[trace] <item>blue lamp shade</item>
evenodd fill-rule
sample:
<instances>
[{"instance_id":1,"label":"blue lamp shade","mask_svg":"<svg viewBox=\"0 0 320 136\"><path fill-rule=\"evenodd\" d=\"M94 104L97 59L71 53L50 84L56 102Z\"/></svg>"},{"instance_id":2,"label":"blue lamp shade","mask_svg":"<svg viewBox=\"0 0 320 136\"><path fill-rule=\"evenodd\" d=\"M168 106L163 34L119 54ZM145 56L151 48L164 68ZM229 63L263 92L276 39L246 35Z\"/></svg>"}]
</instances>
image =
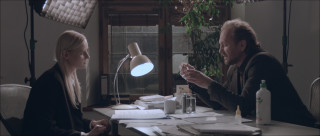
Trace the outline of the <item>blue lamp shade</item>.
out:
<instances>
[{"instance_id":1,"label":"blue lamp shade","mask_svg":"<svg viewBox=\"0 0 320 136\"><path fill-rule=\"evenodd\" d=\"M131 75L137 77L142 76L150 72L154 67L154 66L148 57L142 54L138 45L136 42L133 42L128 45L129 54L124 58L121 60L116 72L114 80L114 97L116 98L117 104L118 105L112 106L112 109L118 110L131 109L135 109L138 107L133 105L121 104L120 102L120 98L118 88L118 72L124 61L130 57L133 59L130 62L130 67ZM116 95L117 92L117 97Z\"/></svg>"},{"instance_id":2,"label":"blue lamp shade","mask_svg":"<svg viewBox=\"0 0 320 136\"><path fill-rule=\"evenodd\" d=\"M132 60L130 62L130 67L131 75L137 77L142 76L150 72L154 67L154 66L150 60L147 56L143 55L142 54L138 45L136 42L135 42L128 44L128 49L130 53Z\"/></svg>"},{"instance_id":3,"label":"blue lamp shade","mask_svg":"<svg viewBox=\"0 0 320 136\"><path fill-rule=\"evenodd\" d=\"M142 76L150 72L154 67L154 66L147 56L143 55L136 55L138 56L134 56L130 62L130 67L131 75L137 77Z\"/></svg>"}]
</instances>

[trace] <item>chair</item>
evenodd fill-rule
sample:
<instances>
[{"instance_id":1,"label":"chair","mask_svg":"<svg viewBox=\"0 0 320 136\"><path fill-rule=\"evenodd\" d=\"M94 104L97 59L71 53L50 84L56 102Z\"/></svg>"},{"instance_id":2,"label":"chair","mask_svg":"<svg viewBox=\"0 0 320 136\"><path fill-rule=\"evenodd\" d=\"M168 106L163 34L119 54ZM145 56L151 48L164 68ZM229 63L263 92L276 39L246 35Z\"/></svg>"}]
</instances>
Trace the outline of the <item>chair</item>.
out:
<instances>
[{"instance_id":1,"label":"chair","mask_svg":"<svg viewBox=\"0 0 320 136\"><path fill-rule=\"evenodd\" d=\"M317 127L319 127L320 125L320 110L319 106L320 100L319 102L320 98L320 77L317 78L313 81L311 85L310 102L309 109L311 113L317 121L316 126Z\"/></svg>"},{"instance_id":2,"label":"chair","mask_svg":"<svg viewBox=\"0 0 320 136\"><path fill-rule=\"evenodd\" d=\"M21 135L22 129L22 120L24 113L24 111L26 104L31 88L30 86L15 84L2 84L4 85L0 85L0 104L1 108L0 113L0 117L3 124L11 136L14 136Z\"/></svg>"}]
</instances>

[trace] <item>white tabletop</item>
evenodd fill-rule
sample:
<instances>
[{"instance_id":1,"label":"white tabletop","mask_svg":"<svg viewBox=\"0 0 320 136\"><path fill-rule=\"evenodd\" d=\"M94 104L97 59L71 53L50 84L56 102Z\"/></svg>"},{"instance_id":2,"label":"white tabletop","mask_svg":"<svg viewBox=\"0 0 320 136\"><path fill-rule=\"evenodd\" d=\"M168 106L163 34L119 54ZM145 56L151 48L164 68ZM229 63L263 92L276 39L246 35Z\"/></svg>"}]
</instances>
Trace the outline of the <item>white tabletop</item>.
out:
<instances>
[{"instance_id":1,"label":"white tabletop","mask_svg":"<svg viewBox=\"0 0 320 136\"><path fill-rule=\"evenodd\" d=\"M262 136L277 135L286 135L295 136L293 135L299 136L297 135L303 136L316 135L320 135L320 129L313 128L287 123L276 121L272 121L271 124L267 125L257 125L256 126L255 121L251 121L251 122L242 123L251 126L260 128L262 132ZM164 125L156 127L148 126L142 126L144 127L139 126L130 128L129 129L133 130L141 134L148 135L160 135L156 133L155 129L162 129L162 131L172 131L172 133L180 133L184 135L188 135L187 133L181 132L180 132L176 126L173 126ZM114 113L114 110L113 110L109 108L94 108L94 112L95 111L110 118ZM210 108L206 108L197 106L197 113L203 112L210 111ZM222 111L215 111L213 112L222 113L226 113L228 112ZM178 111L177 109L176 114L181 114L179 110Z\"/></svg>"}]
</instances>

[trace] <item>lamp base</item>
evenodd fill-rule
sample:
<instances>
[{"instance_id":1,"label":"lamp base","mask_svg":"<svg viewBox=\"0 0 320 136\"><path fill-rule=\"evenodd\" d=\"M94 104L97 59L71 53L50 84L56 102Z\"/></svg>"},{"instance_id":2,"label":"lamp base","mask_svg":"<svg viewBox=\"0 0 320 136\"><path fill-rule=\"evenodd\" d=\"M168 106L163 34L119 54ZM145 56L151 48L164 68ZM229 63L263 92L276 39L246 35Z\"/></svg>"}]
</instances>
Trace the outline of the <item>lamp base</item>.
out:
<instances>
[{"instance_id":1,"label":"lamp base","mask_svg":"<svg viewBox=\"0 0 320 136\"><path fill-rule=\"evenodd\" d=\"M112 105L111 109L118 110L130 110L137 109L137 106L133 105L123 104L118 104L113 106Z\"/></svg>"}]
</instances>

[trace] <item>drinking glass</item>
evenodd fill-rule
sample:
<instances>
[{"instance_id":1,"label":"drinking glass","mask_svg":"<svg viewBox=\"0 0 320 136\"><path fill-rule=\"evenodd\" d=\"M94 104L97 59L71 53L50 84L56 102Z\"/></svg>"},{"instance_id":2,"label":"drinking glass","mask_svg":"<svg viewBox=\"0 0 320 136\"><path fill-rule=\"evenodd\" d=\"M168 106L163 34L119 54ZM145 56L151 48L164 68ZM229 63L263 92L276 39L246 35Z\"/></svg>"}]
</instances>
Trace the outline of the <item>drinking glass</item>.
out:
<instances>
[{"instance_id":1,"label":"drinking glass","mask_svg":"<svg viewBox=\"0 0 320 136\"><path fill-rule=\"evenodd\" d=\"M187 95L186 102L186 106L187 110L186 108L186 113L190 114L191 113L195 113L196 111L196 94L191 94L191 93Z\"/></svg>"}]
</instances>

